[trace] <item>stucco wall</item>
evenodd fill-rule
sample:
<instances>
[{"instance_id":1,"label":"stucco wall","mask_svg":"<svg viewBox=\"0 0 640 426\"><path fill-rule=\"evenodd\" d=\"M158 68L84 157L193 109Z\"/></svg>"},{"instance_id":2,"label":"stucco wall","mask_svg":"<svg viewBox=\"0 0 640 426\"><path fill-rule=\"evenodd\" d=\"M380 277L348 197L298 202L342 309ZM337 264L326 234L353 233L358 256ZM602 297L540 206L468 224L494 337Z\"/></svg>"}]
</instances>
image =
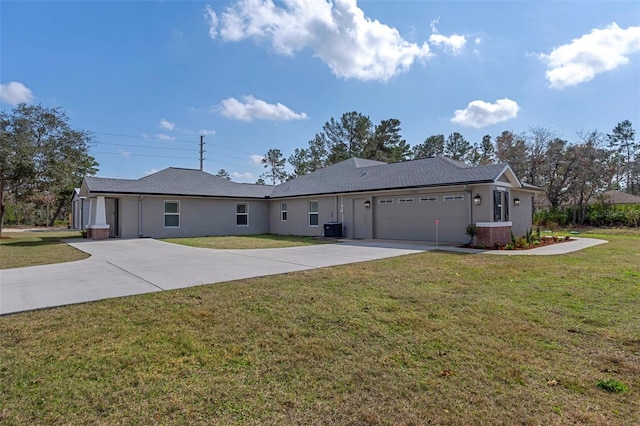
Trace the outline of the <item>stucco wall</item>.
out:
<instances>
[{"instance_id":1,"label":"stucco wall","mask_svg":"<svg viewBox=\"0 0 640 426\"><path fill-rule=\"evenodd\" d=\"M255 200L222 200L207 198L196 198L145 196L142 200L142 236L158 238L225 235L245 235L269 233L269 201ZM164 228L164 201L180 201L180 228ZM126 217L121 220L122 223L126 222L131 225L122 236L126 238L137 236L138 213L136 208L127 209ZM236 226L236 205L239 201L248 203L248 226ZM131 232L134 227L136 232ZM135 209L135 215L131 214Z\"/></svg>"},{"instance_id":2,"label":"stucco wall","mask_svg":"<svg viewBox=\"0 0 640 426\"><path fill-rule=\"evenodd\" d=\"M515 236L520 236L525 235L527 230L532 228L532 201L531 192L512 190L511 199L512 197L511 203L512 221L513 225L512 230ZM513 200L517 198L521 201L519 206L515 206Z\"/></svg>"},{"instance_id":3,"label":"stucco wall","mask_svg":"<svg viewBox=\"0 0 640 426\"><path fill-rule=\"evenodd\" d=\"M331 222L338 222L339 220L337 201L339 197L333 196L323 196L319 197L270 200L270 233L274 234L289 235L318 236L323 236L323 224ZM318 201L318 226L309 226L309 213L308 209L309 201ZM281 202L287 202L287 222L281 220Z\"/></svg>"}]
</instances>

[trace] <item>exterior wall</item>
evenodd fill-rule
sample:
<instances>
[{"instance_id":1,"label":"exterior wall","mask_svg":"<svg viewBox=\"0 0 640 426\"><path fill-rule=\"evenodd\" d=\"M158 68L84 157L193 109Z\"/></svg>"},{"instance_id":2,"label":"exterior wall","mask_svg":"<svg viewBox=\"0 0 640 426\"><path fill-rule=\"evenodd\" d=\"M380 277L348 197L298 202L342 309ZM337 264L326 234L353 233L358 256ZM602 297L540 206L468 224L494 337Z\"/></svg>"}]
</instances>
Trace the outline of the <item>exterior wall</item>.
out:
<instances>
[{"instance_id":1,"label":"exterior wall","mask_svg":"<svg viewBox=\"0 0 640 426\"><path fill-rule=\"evenodd\" d=\"M471 188L471 196L472 198L478 195L481 197L481 204L477 206L473 204L472 213L472 223L483 222L493 222L493 187L489 185L485 185L483 186L476 186Z\"/></svg>"},{"instance_id":2,"label":"exterior wall","mask_svg":"<svg viewBox=\"0 0 640 426\"><path fill-rule=\"evenodd\" d=\"M71 225L72 229L86 229L87 225L89 221L89 201L86 199L81 199L77 196L74 196L72 203L72 221Z\"/></svg>"},{"instance_id":3,"label":"exterior wall","mask_svg":"<svg viewBox=\"0 0 640 426\"><path fill-rule=\"evenodd\" d=\"M269 201L240 199L236 200L223 199L174 197L168 196L144 196L140 201L138 196L113 197L119 199L119 211L120 237L125 238L145 237L160 238L226 235L245 235L269 233ZM180 226L176 228L164 228L164 205L164 201L180 201ZM239 202L248 204L248 226L236 226L236 206ZM139 205L143 211L139 216ZM139 232L139 222L143 226Z\"/></svg>"},{"instance_id":4,"label":"exterior wall","mask_svg":"<svg viewBox=\"0 0 640 426\"><path fill-rule=\"evenodd\" d=\"M273 234L290 235L315 236L323 236L323 224L331 222L339 222L339 196L321 196L317 197L286 199L278 199L270 201L269 211L264 213L270 215L269 219L270 227L269 232ZM318 226L309 226L309 216L308 205L309 201L318 201ZM287 221L281 221L281 202L287 202Z\"/></svg>"},{"instance_id":5,"label":"exterior wall","mask_svg":"<svg viewBox=\"0 0 640 426\"><path fill-rule=\"evenodd\" d=\"M124 238L138 237L138 196L127 196L125 197L119 197L119 216L118 220L119 228L119 235Z\"/></svg>"},{"instance_id":6,"label":"exterior wall","mask_svg":"<svg viewBox=\"0 0 640 426\"><path fill-rule=\"evenodd\" d=\"M533 207L531 192L512 190L511 199L511 214L513 226L512 225L512 230L515 236L521 236L526 234L527 230L532 228L532 221ZM520 206L515 206L514 201L517 197L520 201Z\"/></svg>"}]
</instances>

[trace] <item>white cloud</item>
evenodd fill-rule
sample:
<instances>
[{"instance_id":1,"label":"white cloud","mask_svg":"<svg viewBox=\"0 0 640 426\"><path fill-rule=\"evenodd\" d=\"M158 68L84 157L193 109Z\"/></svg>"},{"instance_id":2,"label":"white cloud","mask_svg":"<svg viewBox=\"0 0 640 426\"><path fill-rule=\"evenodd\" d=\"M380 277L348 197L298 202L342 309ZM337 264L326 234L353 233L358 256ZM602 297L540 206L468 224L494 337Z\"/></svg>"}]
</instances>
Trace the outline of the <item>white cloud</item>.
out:
<instances>
[{"instance_id":1,"label":"white cloud","mask_svg":"<svg viewBox=\"0 0 640 426\"><path fill-rule=\"evenodd\" d=\"M354 0L285 0L277 5L271 0L241 0L218 15L207 5L205 16L210 27L209 34L214 39L218 37L225 41L239 41L250 38L257 41L266 40L277 54L290 56L308 46L320 60L327 64L336 76L348 79L387 81L400 73L408 70L414 61L428 59L431 55L427 42L420 45L406 41L397 29L365 16Z\"/></svg>"},{"instance_id":2,"label":"white cloud","mask_svg":"<svg viewBox=\"0 0 640 426\"><path fill-rule=\"evenodd\" d=\"M7 85L0 84L0 101L8 104L15 105L22 103L27 103L33 101L33 96L32 91L25 86L19 82L9 82Z\"/></svg>"},{"instance_id":3,"label":"white cloud","mask_svg":"<svg viewBox=\"0 0 640 426\"><path fill-rule=\"evenodd\" d=\"M169 121L164 119L161 119L160 122L160 127L163 129L171 131L174 130L175 126L175 123Z\"/></svg>"},{"instance_id":4,"label":"white cloud","mask_svg":"<svg viewBox=\"0 0 640 426\"><path fill-rule=\"evenodd\" d=\"M261 165L264 157L263 155L257 155L255 154L250 156L250 164Z\"/></svg>"},{"instance_id":5,"label":"white cloud","mask_svg":"<svg viewBox=\"0 0 640 426\"><path fill-rule=\"evenodd\" d=\"M556 48L548 54L538 54L539 59L547 63L548 68L546 75L549 87L557 89L575 85L592 80L598 74L609 71L628 63L630 54L640 52L640 26L631 26L626 29L621 29L615 22L602 29L593 29L590 33L573 40L569 43Z\"/></svg>"},{"instance_id":6,"label":"white cloud","mask_svg":"<svg viewBox=\"0 0 640 426\"><path fill-rule=\"evenodd\" d=\"M516 102L507 98L499 99L493 104L480 100L470 101L466 109L460 110L456 110L451 121L466 126L479 128L498 123L503 122L516 117L520 109Z\"/></svg>"},{"instance_id":7,"label":"white cloud","mask_svg":"<svg viewBox=\"0 0 640 426\"><path fill-rule=\"evenodd\" d=\"M175 138L169 135L164 134L160 133L155 135L155 138L159 140L170 141L174 141L175 139Z\"/></svg>"},{"instance_id":8,"label":"white cloud","mask_svg":"<svg viewBox=\"0 0 640 426\"><path fill-rule=\"evenodd\" d=\"M296 113L281 103L273 104L269 104L252 96L243 96L243 102L233 98L229 98L222 101L218 109L222 115L228 118L250 122L256 119L279 121L302 120L307 119L306 113Z\"/></svg>"},{"instance_id":9,"label":"white cloud","mask_svg":"<svg viewBox=\"0 0 640 426\"><path fill-rule=\"evenodd\" d=\"M156 173L160 170L153 168L152 169L145 171L144 172L145 175L148 175Z\"/></svg>"},{"instance_id":10,"label":"white cloud","mask_svg":"<svg viewBox=\"0 0 640 426\"><path fill-rule=\"evenodd\" d=\"M129 159L131 157L132 153L132 152L119 149L118 152L122 157Z\"/></svg>"},{"instance_id":11,"label":"white cloud","mask_svg":"<svg viewBox=\"0 0 640 426\"><path fill-rule=\"evenodd\" d=\"M216 133L216 131L215 130L201 129L199 133L200 134L205 136L210 135L215 135Z\"/></svg>"},{"instance_id":12,"label":"white cloud","mask_svg":"<svg viewBox=\"0 0 640 426\"><path fill-rule=\"evenodd\" d=\"M240 179L248 180L249 179L253 179L254 175L250 172L241 173L237 172L232 172L231 175L233 178Z\"/></svg>"},{"instance_id":13,"label":"white cloud","mask_svg":"<svg viewBox=\"0 0 640 426\"><path fill-rule=\"evenodd\" d=\"M461 35L455 34L449 36L445 36L438 33L437 26L439 18L430 22L430 27L431 25L432 34L429 39L429 42L448 52L450 52L455 55L459 54L463 51L466 44L466 37ZM478 40L476 38L476 43Z\"/></svg>"}]
</instances>

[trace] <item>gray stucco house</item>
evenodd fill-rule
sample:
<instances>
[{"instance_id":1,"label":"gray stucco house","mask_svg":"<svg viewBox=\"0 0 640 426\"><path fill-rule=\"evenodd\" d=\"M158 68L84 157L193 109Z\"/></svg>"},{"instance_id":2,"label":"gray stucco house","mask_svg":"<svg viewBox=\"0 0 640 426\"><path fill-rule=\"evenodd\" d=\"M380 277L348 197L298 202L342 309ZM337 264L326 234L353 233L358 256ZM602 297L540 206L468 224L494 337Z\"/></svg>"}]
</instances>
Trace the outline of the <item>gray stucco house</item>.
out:
<instances>
[{"instance_id":1,"label":"gray stucco house","mask_svg":"<svg viewBox=\"0 0 640 426\"><path fill-rule=\"evenodd\" d=\"M87 226L89 238L176 237L261 234L265 233L316 236L322 236L327 228L347 238L411 240L435 241L436 237L441 241L464 243L470 238L464 233L467 225L476 224L479 232L478 241L486 246L509 241L511 233L522 235L532 226L532 206L535 187L521 183L507 164L474 167L442 157L431 158L390 164L357 158L352 158L276 186L236 183L198 170L169 168L137 180L85 177L79 195L89 202L89 222Z\"/></svg>"}]
</instances>

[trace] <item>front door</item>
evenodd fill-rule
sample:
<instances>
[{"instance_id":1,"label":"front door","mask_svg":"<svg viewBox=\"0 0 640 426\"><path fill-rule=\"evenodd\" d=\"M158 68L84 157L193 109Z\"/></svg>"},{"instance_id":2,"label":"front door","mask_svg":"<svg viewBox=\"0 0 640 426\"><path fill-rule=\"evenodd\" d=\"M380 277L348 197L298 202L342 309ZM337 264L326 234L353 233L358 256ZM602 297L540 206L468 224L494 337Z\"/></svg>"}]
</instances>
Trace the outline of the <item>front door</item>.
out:
<instances>
[{"instance_id":1,"label":"front door","mask_svg":"<svg viewBox=\"0 0 640 426\"><path fill-rule=\"evenodd\" d=\"M353 200L354 224L354 233L353 238L361 238L359 239L367 238L369 234L368 231L367 210L365 206L365 198L357 198Z\"/></svg>"},{"instance_id":2,"label":"front door","mask_svg":"<svg viewBox=\"0 0 640 426\"><path fill-rule=\"evenodd\" d=\"M110 225L109 230L109 237L112 238L119 237L119 214L118 216L119 208L119 199L111 198L105 199L106 218L106 222Z\"/></svg>"}]
</instances>

